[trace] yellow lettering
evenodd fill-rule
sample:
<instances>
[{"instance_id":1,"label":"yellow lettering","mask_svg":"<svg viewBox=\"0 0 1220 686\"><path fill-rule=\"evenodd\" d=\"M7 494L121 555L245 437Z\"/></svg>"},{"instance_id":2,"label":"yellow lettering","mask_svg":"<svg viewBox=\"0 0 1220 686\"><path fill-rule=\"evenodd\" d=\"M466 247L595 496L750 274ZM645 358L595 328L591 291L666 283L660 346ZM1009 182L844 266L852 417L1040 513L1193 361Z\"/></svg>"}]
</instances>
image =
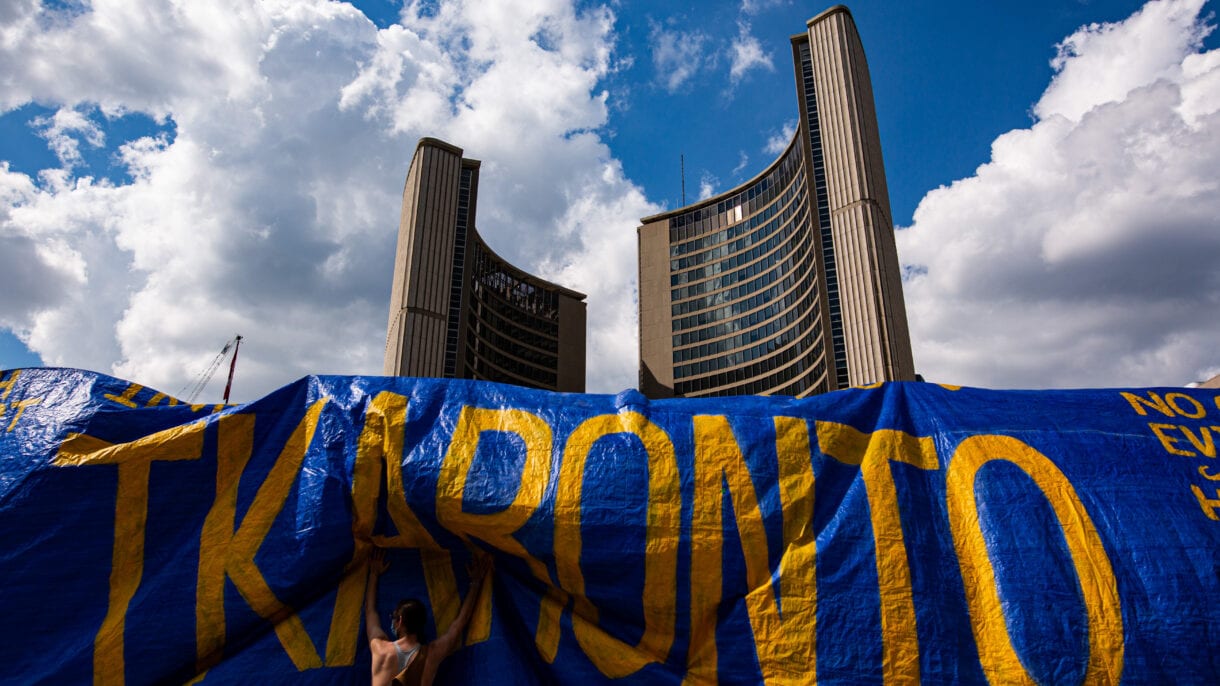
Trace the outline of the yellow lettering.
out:
<instances>
[{"instance_id":1,"label":"yellow lettering","mask_svg":"<svg viewBox=\"0 0 1220 686\"><path fill-rule=\"evenodd\" d=\"M572 622L577 641L593 663L608 678L619 678L632 674L651 662L664 662L674 637L678 535L681 522L679 481L673 445L667 433L640 414L629 410L616 415L600 415L584 421L569 436L564 452L555 501L555 559L560 585L574 597ZM619 433L628 433L640 438L648 457L649 485L643 603L645 630L638 644L631 647L597 627L598 611L586 595L583 576L579 564L581 552L581 496L586 460L595 443L602 437Z\"/></svg>"},{"instance_id":2,"label":"yellow lettering","mask_svg":"<svg viewBox=\"0 0 1220 686\"><path fill-rule=\"evenodd\" d=\"M253 418L223 417L218 452L217 495L201 534L201 560L197 591L197 631L202 628L196 661L206 665L224 645L223 579L227 576L251 608L272 625L285 651L299 671L323 666L316 649L296 612L277 598L253 560L282 508L296 479L313 436L326 398L313 404L289 437L240 524L234 530L236 489L252 446Z\"/></svg>"},{"instance_id":3,"label":"yellow lettering","mask_svg":"<svg viewBox=\"0 0 1220 686\"><path fill-rule=\"evenodd\" d=\"M1176 445L1181 439L1169 435L1165 432L1178 429L1177 425L1154 423L1148 423L1149 427L1157 437L1166 451L1173 454L1190 457L1197 456L1196 454L1187 450L1179 449Z\"/></svg>"},{"instance_id":4,"label":"yellow lettering","mask_svg":"<svg viewBox=\"0 0 1220 686\"><path fill-rule=\"evenodd\" d=\"M110 400L130 408L136 408L137 404L131 399L144 387L138 384L130 384L121 395L116 395L107 393L103 396Z\"/></svg>"},{"instance_id":5,"label":"yellow lettering","mask_svg":"<svg viewBox=\"0 0 1220 686\"><path fill-rule=\"evenodd\" d=\"M938 470L939 463L934 441L929 437L919 438L900 431L883 429L866 434L846 425L829 422L817 422L818 445L823 453L843 463L860 466L866 489L875 544L881 609L883 649L883 678L886 683L917 681L920 673L918 640L909 561L902 529L896 488L890 461L897 461L926 470Z\"/></svg>"},{"instance_id":6,"label":"yellow lettering","mask_svg":"<svg viewBox=\"0 0 1220 686\"><path fill-rule=\"evenodd\" d=\"M150 468L154 461L196 460L202 455L204 424L195 423L164 430L127 443L113 444L82 434L69 434L60 447L53 461L54 466L117 465L118 477L112 559L107 612L95 637L93 671L95 684L125 684L124 640L126 612L141 582L144 560L144 539L147 517Z\"/></svg>"},{"instance_id":7,"label":"yellow lettering","mask_svg":"<svg viewBox=\"0 0 1220 686\"><path fill-rule=\"evenodd\" d=\"M1060 524L1082 592L1088 620L1089 653L1084 684L1118 684L1122 673L1124 649L1121 608L1113 569L1092 520L1068 480L1048 458L1016 438L994 435L968 437L958 447L948 467L946 497L953 539L965 587L972 628L985 674L990 683L1033 684L1033 680L1022 664L1011 642L991 560L979 521L974 481L980 468L991 460L1004 460L1015 464L1029 476L1049 502Z\"/></svg>"},{"instance_id":8,"label":"yellow lettering","mask_svg":"<svg viewBox=\"0 0 1220 686\"><path fill-rule=\"evenodd\" d=\"M152 407L156 406L168 398L168 406L175 406L179 404L179 401L175 398L171 397L166 394L158 391L145 405L147 407Z\"/></svg>"},{"instance_id":9,"label":"yellow lettering","mask_svg":"<svg viewBox=\"0 0 1220 686\"><path fill-rule=\"evenodd\" d=\"M695 449L695 499L691 559L691 645L688 657L687 683L714 683L718 680L715 629L722 592L721 579L723 526L721 519L723 486L727 482L746 565L748 593L745 600L755 640L756 653L765 684L806 684L816 675L816 543L812 525L814 482L807 424L802 418L774 417L783 528L783 548L779 572L782 618L776 600L763 517L745 458L725 416L695 416L694 421Z\"/></svg>"},{"instance_id":10,"label":"yellow lettering","mask_svg":"<svg viewBox=\"0 0 1220 686\"><path fill-rule=\"evenodd\" d=\"M1211 481L1220 481L1220 473L1211 473L1206 465L1202 465L1198 467L1198 473L1204 478Z\"/></svg>"},{"instance_id":11,"label":"yellow lettering","mask_svg":"<svg viewBox=\"0 0 1220 686\"><path fill-rule=\"evenodd\" d=\"M41 398L31 398L11 403L11 406L15 407L16 411L6 430L8 432L12 432L15 428L25 409L28 406L40 404Z\"/></svg>"},{"instance_id":12,"label":"yellow lettering","mask_svg":"<svg viewBox=\"0 0 1220 686\"><path fill-rule=\"evenodd\" d=\"M1155 392L1147 391L1148 399L1128 392L1119 392L1140 416L1147 416L1146 408L1151 408L1167 417L1182 416L1195 419L1203 418L1206 413L1205 407L1196 399L1183 393L1177 392L1167 393L1163 398ZM1216 397L1216 403L1220 408L1220 397ZM1183 409L1183 401L1189 409Z\"/></svg>"},{"instance_id":13,"label":"yellow lettering","mask_svg":"<svg viewBox=\"0 0 1220 686\"><path fill-rule=\"evenodd\" d=\"M255 416L246 414L231 414L220 418L218 425L216 492L213 504L205 518L201 533L196 595L196 670L203 673L222 660L226 631L224 608L224 584L226 576L226 550L236 526L236 506L238 482L252 452Z\"/></svg>"},{"instance_id":14,"label":"yellow lettering","mask_svg":"<svg viewBox=\"0 0 1220 686\"><path fill-rule=\"evenodd\" d=\"M1200 433L1197 437L1188 426L1184 425L1177 427L1196 449L1205 456L1212 458L1216 457L1216 448L1214 439L1208 427L1200 427Z\"/></svg>"},{"instance_id":15,"label":"yellow lettering","mask_svg":"<svg viewBox=\"0 0 1220 686\"><path fill-rule=\"evenodd\" d=\"M365 423L358 440L352 487L354 552L339 589L328 642L327 665L349 665L354 663L370 543L383 548L418 548L437 631L443 633L456 618L460 604L450 553L438 545L407 504L402 471L407 405L406 396L385 391L380 393L371 400L365 414ZM373 535L381 489L381 475L384 464L386 505L397 536Z\"/></svg>"},{"instance_id":16,"label":"yellow lettering","mask_svg":"<svg viewBox=\"0 0 1220 686\"><path fill-rule=\"evenodd\" d=\"M1172 392L1165 395L1165 400L1174 410L1178 414L1189 418L1198 419L1203 418L1206 413L1204 406L1191 396L1178 392ZM1183 410L1179 402L1181 400L1186 401L1188 405L1193 409L1190 412Z\"/></svg>"},{"instance_id":17,"label":"yellow lettering","mask_svg":"<svg viewBox=\"0 0 1220 686\"><path fill-rule=\"evenodd\" d=\"M0 380L0 403L7 399L7 398L12 391L15 384L16 380L20 374L21 370L13 370L8 376L7 380Z\"/></svg>"},{"instance_id":18,"label":"yellow lettering","mask_svg":"<svg viewBox=\"0 0 1220 686\"><path fill-rule=\"evenodd\" d=\"M1167 417L1173 417L1174 413L1167 403L1156 393L1152 391L1148 391L1148 399L1126 392L1120 392L1120 395L1124 397L1135 411L1141 416L1148 416L1145 407L1153 409L1161 413Z\"/></svg>"},{"instance_id":19,"label":"yellow lettering","mask_svg":"<svg viewBox=\"0 0 1220 686\"><path fill-rule=\"evenodd\" d=\"M559 618L567 597L556 588L544 563L533 557L513 535L528 521L540 504L547 486L551 467L552 435L549 425L537 415L518 409L483 409L466 406L462 409L439 476L436 508L438 520L450 530L462 536L477 534L480 539L525 561L534 576L549 588L541 603L535 643L549 662L555 658L551 646L557 646L560 628ZM521 478L513 502L501 511L489 514L472 514L463 511L465 486L483 432L503 432L518 436L525 446L525 458ZM490 613L480 614L485 626L472 621L470 640L486 640L490 632Z\"/></svg>"},{"instance_id":20,"label":"yellow lettering","mask_svg":"<svg viewBox=\"0 0 1220 686\"><path fill-rule=\"evenodd\" d=\"M1197 499L1202 510L1208 518L1216 521L1220 521L1220 515L1217 515L1217 509L1220 508L1220 489L1216 489L1216 499L1207 498L1202 490L1197 486L1191 483L1191 490Z\"/></svg>"},{"instance_id":21,"label":"yellow lettering","mask_svg":"<svg viewBox=\"0 0 1220 686\"><path fill-rule=\"evenodd\" d=\"M14 370L8 376L7 380L0 380L0 419L6 414L7 406L3 402L11 393L21 370ZM11 431L15 426L17 417L15 416L7 431Z\"/></svg>"}]
</instances>

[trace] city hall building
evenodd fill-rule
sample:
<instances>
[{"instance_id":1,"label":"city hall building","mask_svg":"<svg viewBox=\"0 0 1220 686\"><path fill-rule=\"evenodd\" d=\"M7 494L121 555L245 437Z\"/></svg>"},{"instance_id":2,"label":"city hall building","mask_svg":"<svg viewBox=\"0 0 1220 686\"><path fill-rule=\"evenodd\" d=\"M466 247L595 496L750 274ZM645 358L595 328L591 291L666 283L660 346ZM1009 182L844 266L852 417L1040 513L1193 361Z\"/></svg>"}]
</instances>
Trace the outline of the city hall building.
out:
<instances>
[{"instance_id":1,"label":"city hall building","mask_svg":"<svg viewBox=\"0 0 1220 686\"><path fill-rule=\"evenodd\" d=\"M890 380L913 380L915 376L872 91L863 48L850 12L839 5L809 20L806 31L791 38L799 116L798 130L778 159L751 180L724 193L672 211L641 219L639 238L640 391L650 397L774 394L803 396Z\"/></svg>"},{"instance_id":2,"label":"city hall building","mask_svg":"<svg viewBox=\"0 0 1220 686\"><path fill-rule=\"evenodd\" d=\"M464 158L461 148L427 137L417 144L404 187L391 297L383 374L406 376L478 379L558 391L583 392L585 387L585 295L544 280L511 265L486 244L475 229L480 161Z\"/></svg>"}]
</instances>

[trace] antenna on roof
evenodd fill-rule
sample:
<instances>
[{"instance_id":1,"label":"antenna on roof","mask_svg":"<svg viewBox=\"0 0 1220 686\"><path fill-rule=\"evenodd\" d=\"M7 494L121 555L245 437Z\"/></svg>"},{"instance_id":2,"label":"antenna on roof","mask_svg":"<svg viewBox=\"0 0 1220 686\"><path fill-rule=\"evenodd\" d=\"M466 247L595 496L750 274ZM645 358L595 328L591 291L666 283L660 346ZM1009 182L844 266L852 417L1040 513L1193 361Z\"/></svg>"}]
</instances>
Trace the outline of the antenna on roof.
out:
<instances>
[{"instance_id":1,"label":"antenna on roof","mask_svg":"<svg viewBox=\"0 0 1220 686\"><path fill-rule=\"evenodd\" d=\"M681 183L681 206L686 206L685 195L685 184L684 161L684 155L680 153L680 161Z\"/></svg>"}]
</instances>

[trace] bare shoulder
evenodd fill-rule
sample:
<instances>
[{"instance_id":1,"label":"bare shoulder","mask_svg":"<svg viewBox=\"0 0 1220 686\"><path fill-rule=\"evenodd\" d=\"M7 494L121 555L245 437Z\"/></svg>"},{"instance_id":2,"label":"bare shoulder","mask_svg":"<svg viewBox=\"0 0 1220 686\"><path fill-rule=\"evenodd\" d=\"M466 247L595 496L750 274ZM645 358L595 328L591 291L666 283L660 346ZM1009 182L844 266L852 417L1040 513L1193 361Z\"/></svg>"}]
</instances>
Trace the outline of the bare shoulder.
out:
<instances>
[{"instance_id":1,"label":"bare shoulder","mask_svg":"<svg viewBox=\"0 0 1220 686\"><path fill-rule=\"evenodd\" d=\"M392 642L376 638L369 642L371 655L372 683L376 686L383 684L390 684L397 670L397 656Z\"/></svg>"},{"instance_id":2,"label":"bare shoulder","mask_svg":"<svg viewBox=\"0 0 1220 686\"><path fill-rule=\"evenodd\" d=\"M393 642L381 639L374 639L370 641L370 649L374 671L383 666L390 668L397 666L397 652L394 646Z\"/></svg>"},{"instance_id":3,"label":"bare shoulder","mask_svg":"<svg viewBox=\"0 0 1220 686\"><path fill-rule=\"evenodd\" d=\"M374 638L369 641L370 650L374 656L396 654L393 642L388 640L378 638Z\"/></svg>"}]
</instances>

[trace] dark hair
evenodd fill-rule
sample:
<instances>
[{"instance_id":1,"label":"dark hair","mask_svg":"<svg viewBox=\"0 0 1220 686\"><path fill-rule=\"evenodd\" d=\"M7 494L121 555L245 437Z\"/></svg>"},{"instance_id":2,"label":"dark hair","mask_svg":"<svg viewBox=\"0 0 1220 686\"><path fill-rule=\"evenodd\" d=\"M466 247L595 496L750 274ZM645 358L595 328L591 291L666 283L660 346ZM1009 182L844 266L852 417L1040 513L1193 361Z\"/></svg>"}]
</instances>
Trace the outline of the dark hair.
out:
<instances>
[{"instance_id":1,"label":"dark hair","mask_svg":"<svg viewBox=\"0 0 1220 686\"><path fill-rule=\"evenodd\" d=\"M412 598L400 601L392 615L395 620L400 621L402 625L401 629L403 633L413 634L422 641L427 624L427 609L422 601Z\"/></svg>"}]
</instances>

